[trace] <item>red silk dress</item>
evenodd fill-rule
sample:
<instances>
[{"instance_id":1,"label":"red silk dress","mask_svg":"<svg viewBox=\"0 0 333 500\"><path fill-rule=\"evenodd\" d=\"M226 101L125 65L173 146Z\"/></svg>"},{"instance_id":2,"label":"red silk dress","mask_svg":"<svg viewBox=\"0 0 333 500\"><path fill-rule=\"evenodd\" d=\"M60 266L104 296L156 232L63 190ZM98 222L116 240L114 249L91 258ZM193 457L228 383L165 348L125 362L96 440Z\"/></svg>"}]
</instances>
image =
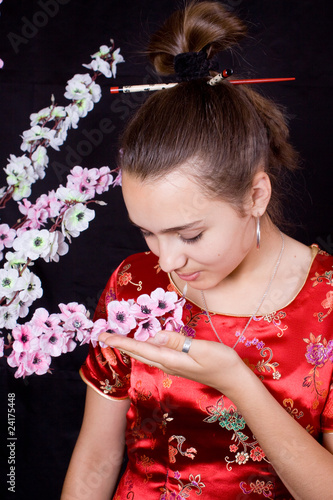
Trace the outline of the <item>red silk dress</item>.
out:
<instances>
[{"instance_id":1,"label":"red silk dress","mask_svg":"<svg viewBox=\"0 0 333 500\"><path fill-rule=\"evenodd\" d=\"M127 417L126 437L128 460L127 468L114 495L114 500L167 500L196 499L201 496L203 500L270 499L288 500L292 498L273 469L255 437L233 403L221 393L204 385L165 373L159 369L147 366L111 348L98 347L91 347L87 359L80 372L84 381L105 397L113 399L130 398L131 404ZM333 432L333 386L332 382L333 354L333 258L313 246L313 261L304 285L295 298L282 309L253 319L236 348L239 355L254 372L287 412L318 441L322 432ZM156 257L152 253L135 254L123 262L111 277L101 298L96 313L96 318L106 316L106 304L113 300L135 298L144 293L150 294L157 286L167 290L176 290L167 275L160 270ZM191 337L217 341L203 309L188 300L183 308L184 333ZM212 320L224 343L233 346L249 317L223 315L211 313ZM265 415L258 415L258 419L265 420Z\"/></svg>"}]
</instances>

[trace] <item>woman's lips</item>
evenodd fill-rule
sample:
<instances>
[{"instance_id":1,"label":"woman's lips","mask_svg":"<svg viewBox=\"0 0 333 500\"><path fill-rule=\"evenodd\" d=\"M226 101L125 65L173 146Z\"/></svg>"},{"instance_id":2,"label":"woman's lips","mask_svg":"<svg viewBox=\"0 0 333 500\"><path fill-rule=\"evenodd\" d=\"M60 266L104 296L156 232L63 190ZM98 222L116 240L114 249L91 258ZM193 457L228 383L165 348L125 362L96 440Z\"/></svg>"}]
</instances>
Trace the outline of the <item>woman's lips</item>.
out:
<instances>
[{"instance_id":1,"label":"woman's lips","mask_svg":"<svg viewBox=\"0 0 333 500\"><path fill-rule=\"evenodd\" d=\"M193 281L197 279L200 273L201 272L197 272L189 274L183 274L176 272L176 273L181 280L188 281Z\"/></svg>"}]
</instances>

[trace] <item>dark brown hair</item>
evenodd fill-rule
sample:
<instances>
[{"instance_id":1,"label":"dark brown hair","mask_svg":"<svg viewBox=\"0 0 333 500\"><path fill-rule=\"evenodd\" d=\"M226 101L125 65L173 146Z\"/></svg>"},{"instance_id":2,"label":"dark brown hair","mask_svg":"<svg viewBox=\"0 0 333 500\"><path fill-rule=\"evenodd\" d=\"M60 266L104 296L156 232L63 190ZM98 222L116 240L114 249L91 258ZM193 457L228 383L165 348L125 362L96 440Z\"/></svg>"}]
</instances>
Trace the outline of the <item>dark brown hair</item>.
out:
<instances>
[{"instance_id":1,"label":"dark brown hair","mask_svg":"<svg viewBox=\"0 0 333 500\"><path fill-rule=\"evenodd\" d=\"M257 171L262 168L269 175L272 185L272 196L267 210L274 223L281 224L281 204L277 187L280 183L284 172L295 170L297 155L288 141L289 132L282 112L275 104L245 85L234 85L226 80L215 86L207 85L207 77L187 82L183 82L170 89L157 92L148 99L131 120L122 137L120 165L123 170L143 180L160 179L175 169L180 167L206 191L231 203L242 213L243 203ZM242 22L218 2L192 2L182 11L175 12L152 38L149 47L149 56L157 71L162 74L172 74L174 57L181 52L198 52L208 45L208 57L213 57L218 51L231 47L245 35L246 30Z\"/></svg>"}]
</instances>

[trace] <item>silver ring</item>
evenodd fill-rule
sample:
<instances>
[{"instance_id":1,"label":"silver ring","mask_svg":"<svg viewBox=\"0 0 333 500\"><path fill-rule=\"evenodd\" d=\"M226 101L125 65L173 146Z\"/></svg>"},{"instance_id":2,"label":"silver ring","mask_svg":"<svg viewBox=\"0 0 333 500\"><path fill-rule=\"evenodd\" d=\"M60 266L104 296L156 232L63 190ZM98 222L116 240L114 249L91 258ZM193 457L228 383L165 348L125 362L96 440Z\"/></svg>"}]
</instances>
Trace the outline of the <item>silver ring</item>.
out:
<instances>
[{"instance_id":1,"label":"silver ring","mask_svg":"<svg viewBox=\"0 0 333 500\"><path fill-rule=\"evenodd\" d=\"M188 353L191 346L192 340L190 337L186 337L182 348L182 352Z\"/></svg>"}]
</instances>

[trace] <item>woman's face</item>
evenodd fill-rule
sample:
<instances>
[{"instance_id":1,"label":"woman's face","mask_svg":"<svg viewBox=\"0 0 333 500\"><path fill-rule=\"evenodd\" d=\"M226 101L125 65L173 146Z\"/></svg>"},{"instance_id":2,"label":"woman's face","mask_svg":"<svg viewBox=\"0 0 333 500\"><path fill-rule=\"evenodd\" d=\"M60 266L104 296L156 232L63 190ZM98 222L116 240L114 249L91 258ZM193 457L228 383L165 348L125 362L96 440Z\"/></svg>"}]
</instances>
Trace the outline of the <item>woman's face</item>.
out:
<instances>
[{"instance_id":1,"label":"woman's face","mask_svg":"<svg viewBox=\"0 0 333 500\"><path fill-rule=\"evenodd\" d=\"M203 195L198 184L192 181L183 173L176 171L157 181L143 182L128 174L123 174L123 195L131 221L139 227L151 251L159 257L159 264L163 271L172 273L196 289L208 290L216 287L228 276L239 271L250 251L255 250L255 219L250 212L242 218L229 203Z\"/></svg>"}]
</instances>

